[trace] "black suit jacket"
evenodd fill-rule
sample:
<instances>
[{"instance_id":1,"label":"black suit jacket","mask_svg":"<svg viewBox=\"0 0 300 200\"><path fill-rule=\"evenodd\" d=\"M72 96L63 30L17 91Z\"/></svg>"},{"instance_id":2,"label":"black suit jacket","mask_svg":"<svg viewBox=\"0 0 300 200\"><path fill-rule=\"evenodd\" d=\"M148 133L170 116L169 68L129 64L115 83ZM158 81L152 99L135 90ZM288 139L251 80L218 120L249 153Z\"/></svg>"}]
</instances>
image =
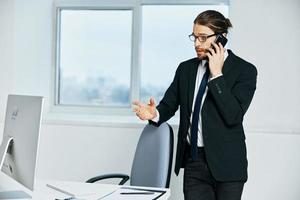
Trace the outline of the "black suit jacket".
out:
<instances>
[{"instance_id":1,"label":"black suit jacket","mask_svg":"<svg viewBox=\"0 0 300 200\"><path fill-rule=\"evenodd\" d=\"M256 88L257 71L254 65L245 61L232 53L232 51L228 50L228 56L225 61L222 71L224 75L208 82L208 91L201 110L202 130L203 139L207 161L212 174L217 181L247 181L247 160L245 138L242 122L243 122L243 117L249 106ZM199 58L194 58L181 63L178 67L174 79L157 107L160 115L159 123L149 122L153 124L158 125L170 119L180 107L180 122L179 126L175 172L178 175L180 168L184 166L184 156L187 142L186 141L190 120L194 94L195 84L199 62Z\"/></svg>"}]
</instances>

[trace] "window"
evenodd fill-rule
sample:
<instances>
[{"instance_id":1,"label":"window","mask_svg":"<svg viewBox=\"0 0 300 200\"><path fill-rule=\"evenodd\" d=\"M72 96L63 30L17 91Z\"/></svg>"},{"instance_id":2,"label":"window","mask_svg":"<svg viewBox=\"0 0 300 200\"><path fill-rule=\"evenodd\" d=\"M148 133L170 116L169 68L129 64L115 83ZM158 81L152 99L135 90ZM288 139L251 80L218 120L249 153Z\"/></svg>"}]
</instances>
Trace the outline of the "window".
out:
<instances>
[{"instance_id":1,"label":"window","mask_svg":"<svg viewBox=\"0 0 300 200\"><path fill-rule=\"evenodd\" d=\"M148 102L150 97L154 97L157 102L162 99L164 93L172 81L179 63L185 60L195 57L194 44L188 39L188 35L192 32L193 22L196 16L201 12L210 9L218 10L220 12L224 14L224 16L228 16L228 7L223 5L219 6L191 5L148 5L143 6L142 31L142 49L141 76L140 99L144 102Z\"/></svg>"},{"instance_id":2,"label":"window","mask_svg":"<svg viewBox=\"0 0 300 200\"><path fill-rule=\"evenodd\" d=\"M125 6L120 5L114 0L112 5L98 6L91 6L85 7L78 5L72 7L58 6L57 31L56 76L55 99L55 105L72 107L76 108L84 106L88 106L97 109L118 109L123 108L129 110L131 103L135 98L147 103L150 97L154 97L157 103L163 96L165 91L173 79L177 67L180 62L195 57L193 44L187 37L192 32L193 20L200 12L209 9L217 10L228 17L228 4L213 4L201 5L189 4L185 5L186 1L168 1L164 6L163 1L145 0L134 4L129 0ZM216 2L224 2L220 0Z\"/></svg>"},{"instance_id":3,"label":"window","mask_svg":"<svg viewBox=\"0 0 300 200\"><path fill-rule=\"evenodd\" d=\"M132 21L132 10L62 10L60 14L60 39L59 72L59 86L58 91L59 93L58 104L67 105L93 105L116 106L129 106L131 59Z\"/></svg>"}]
</instances>

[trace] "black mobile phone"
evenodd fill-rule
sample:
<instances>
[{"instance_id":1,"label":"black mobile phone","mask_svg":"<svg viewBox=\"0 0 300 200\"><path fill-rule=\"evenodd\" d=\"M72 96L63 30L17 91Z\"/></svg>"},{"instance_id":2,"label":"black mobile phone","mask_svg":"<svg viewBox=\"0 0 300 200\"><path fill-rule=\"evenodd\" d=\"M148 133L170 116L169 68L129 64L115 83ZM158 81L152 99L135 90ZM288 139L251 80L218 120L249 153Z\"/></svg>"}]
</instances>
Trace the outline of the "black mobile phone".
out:
<instances>
[{"instance_id":1,"label":"black mobile phone","mask_svg":"<svg viewBox=\"0 0 300 200\"><path fill-rule=\"evenodd\" d=\"M225 38L222 34L218 34L214 42L218 45L218 43L221 43L224 48L227 42L228 41L226 37ZM212 48L214 48L213 45Z\"/></svg>"}]
</instances>

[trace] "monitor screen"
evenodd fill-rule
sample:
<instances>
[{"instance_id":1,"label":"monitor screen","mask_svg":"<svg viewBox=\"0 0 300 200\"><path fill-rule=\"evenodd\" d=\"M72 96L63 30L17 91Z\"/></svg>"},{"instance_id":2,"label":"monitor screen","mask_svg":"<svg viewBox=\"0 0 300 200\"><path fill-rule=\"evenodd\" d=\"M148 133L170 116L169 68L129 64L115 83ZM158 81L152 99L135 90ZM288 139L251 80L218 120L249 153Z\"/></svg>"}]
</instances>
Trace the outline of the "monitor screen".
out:
<instances>
[{"instance_id":1,"label":"monitor screen","mask_svg":"<svg viewBox=\"0 0 300 200\"><path fill-rule=\"evenodd\" d=\"M7 102L6 112L4 128L2 144L1 145L1 149L5 149L5 145L7 150L5 151L0 159L3 160L2 171L32 191L34 187L34 181L36 168L38 147L42 113L43 97L37 96L9 95ZM4 144L5 142L10 141L9 144ZM7 140L9 137L11 140Z\"/></svg>"}]
</instances>

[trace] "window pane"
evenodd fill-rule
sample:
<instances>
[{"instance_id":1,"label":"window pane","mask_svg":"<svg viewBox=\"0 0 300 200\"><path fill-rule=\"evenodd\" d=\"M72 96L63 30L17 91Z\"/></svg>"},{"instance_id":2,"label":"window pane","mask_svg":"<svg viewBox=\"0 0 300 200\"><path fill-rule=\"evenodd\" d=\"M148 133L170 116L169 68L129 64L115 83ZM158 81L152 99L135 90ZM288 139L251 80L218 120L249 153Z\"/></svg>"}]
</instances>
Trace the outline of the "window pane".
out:
<instances>
[{"instance_id":1,"label":"window pane","mask_svg":"<svg viewBox=\"0 0 300 200\"><path fill-rule=\"evenodd\" d=\"M58 103L70 105L93 105L116 106L129 106L131 58L132 24L132 10L61 10L61 17L59 78L59 90Z\"/></svg>"},{"instance_id":2,"label":"window pane","mask_svg":"<svg viewBox=\"0 0 300 200\"><path fill-rule=\"evenodd\" d=\"M228 15L228 5L212 5L208 6L202 5L147 5L142 8L143 15L142 24L143 22L142 37L142 57L141 80L141 100L144 102L148 102L150 97L154 97L157 103L163 96L165 91L170 84L175 74L178 64L183 61L192 58L196 56L194 49L193 43L189 40L188 35L192 33L193 22L197 15L203 11L210 9L216 10L222 13L226 18Z\"/></svg>"}]
</instances>

